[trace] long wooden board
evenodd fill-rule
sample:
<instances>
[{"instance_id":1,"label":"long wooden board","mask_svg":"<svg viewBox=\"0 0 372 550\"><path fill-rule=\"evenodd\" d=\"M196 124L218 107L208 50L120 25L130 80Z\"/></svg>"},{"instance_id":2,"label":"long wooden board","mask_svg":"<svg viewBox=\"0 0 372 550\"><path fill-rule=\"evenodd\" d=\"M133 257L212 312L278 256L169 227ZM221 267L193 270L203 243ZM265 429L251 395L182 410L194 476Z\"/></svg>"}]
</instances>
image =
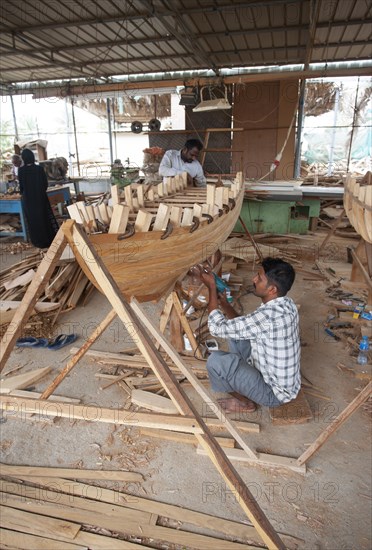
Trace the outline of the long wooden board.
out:
<instances>
[{"instance_id":1,"label":"long wooden board","mask_svg":"<svg viewBox=\"0 0 372 550\"><path fill-rule=\"evenodd\" d=\"M145 428L141 428L140 432L142 436L143 435L169 441L178 442L186 444L196 445L198 444L197 440L193 434L186 434L178 432L174 432L163 430L156 430ZM234 448L235 444L235 440L233 438L223 437L219 437L215 436L219 444L223 447Z\"/></svg>"},{"instance_id":2,"label":"long wooden board","mask_svg":"<svg viewBox=\"0 0 372 550\"><path fill-rule=\"evenodd\" d=\"M131 508L119 506L113 503L107 503L75 495L74 498L67 494L59 492L49 489L46 491L27 486L19 483L0 480L0 493L2 497L1 502L5 505L44 514L43 507L45 510L45 515L54 515L49 513L50 509L55 505L56 509L60 509L61 513L59 517L81 523L90 523L84 521L84 518L79 519L74 515L74 511L90 512L92 516L92 525L99 525L98 518L93 516L101 514L108 516L112 522L110 528L106 522L106 528L120 529L120 522L132 522L139 525L153 525L158 516L148 512ZM36 509L39 503L39 511ZM32 505L36 506L32 510Z\"/></svg>"},{"instance_id":3,"label":"long wooden board","mask_svg":"<svg viewBox=\"0 0 372 550\"><path fill-rule=\"evenodd\" d=\"M164 415L157 413L142 413L116 409L62 403L58 403L41 400L11 397L7 395L0 395L0 407L7 412L7 416L10 417L14 414L37 414L43 417L53 416L59 418L66 418L70 420L81 420L95 422L100 422L139 427L158 428L189 433L201 433L202 430L196 425L193 417L186 417L171 415Z\"/></svg>"},{"instance_id":4,"label":"long wooden board","mask_svg":"<svg viewBox=\"0 0 372 550\"><path fill-rule=\"evenodd\" d=\"M2 529L0 539L4 550L24 549L31 550L127 550L144 550L152 548L143 544L138 544L111 537L96 534L85 531L79 531L71 543L68 538L60 534L55 534L53 539L43 537L8 529Z\"/></svg>"},{"instance_id":5,"label":"long wooden board","mask_svg":"<svg viewBox=\"0 0 372 550\"><path fill-rule=\"evenodd\" d=\"M27 476L42 477L46 476L51 477L63 477L69 479L101 480L122 481L131 481L138 482L143 481L143 475L139 473L119 470L112 471L98 470L93 470L70 468L47 467L33 466L27 466L9 465L1 463L0 466L0 475L5 475L15 477Z\"/></svg>"},{"instance_id":6,"label":"long wooden board","mask_svg":"<svg viewBox=\"0 0 372 550\"><path fill-rule=\"evenodd\" d=\"M128 534L138 535L142 526L150 525L150 521L151 515L144 512L139 512L135 510L120 508L119 513L115 513L115 506L97 502L82 498L76 497L72 499L67 495L53 492L48 489L47 496L48 500L40 499L22 495L0 492L1 500L7 506L19 510L30 512L44 516L61 518L62 520L82 524L94 525L98 527ZM148 517L149 521L140 521L140 517ZM82 500L84 507L78 506ZM112 506L113 512L109 511Z\"/></svg>"},{"instance_id":7,"label":"long wooden board","mask_svg":"<svg viewBox=\"0 0 372 550\"><path fill-rule=\"evenodd\" d=\"M0 508L0 526L9 529L13 529L17 531L25 532L37 535L54 537L53 536L59 533L65 538L74 539L80 529L80 525L72 522L66 521L62 519L49 518L42 516L38 516L28 512L1 505Z\"/></svg>"},{"instance_id":8,"label":"long wooden board","mask_svg":"<svg viewBox=\"0 0 372 550\"><path fill-rule=\"evenodd\" d=\"M257 459L253 459L247 455L240 449L236 449L226 448L225 452L230 460L245 463L256 466L258 465L264 464L268 467L291 470L301 474L305 474L307 469L302 466L304 465L299 465L296 458L291 458L278 455L272 455L264 453L257 453ZM197 449L197 454L206 456L207 452L200 445Z\"/></svg>"},{"instance_id":9,"label":"long wooden board","mask_svg":"<svg viewBox=\"0 0 372 550\"><path fill-rule=\"evenodd\" d=\"M0 543L2 548L36 550L88 550L88 546L79 544L70 543L66 541L59 541L48 538L33 535L26 533L18 532L14 530L2 529L0 536Z\"/></svg>"},{"instance_id":10,"label":"long wooden board","mask_svg":"<svg viewBox=\"0 0 372 550\"><path fill-rule=\"evenodd\" d=\"M11 391L9 395L16 397L23 397L31 399L39 399L43 395L39 392L30 391L24 390L20 390L16 389ZM67 397L58 395L52 395L49 400L53 402L62 402L74 404L78 404L82 401L80 399L76 398Z\"/></svg>"},{"instance_id":11,"label":"long wooden board","mask_svg":"<svg viewBox=\"0 0 372 550\"><path fill-rule=\"evenodd\" d=\"M138 544L131 542L126 541L112 537L100 535L84 531L80 531L75 539L76 543L88 545L87 546L89 550L141 550L153 548L143 544Z\"/></svg>"}]
</instances>

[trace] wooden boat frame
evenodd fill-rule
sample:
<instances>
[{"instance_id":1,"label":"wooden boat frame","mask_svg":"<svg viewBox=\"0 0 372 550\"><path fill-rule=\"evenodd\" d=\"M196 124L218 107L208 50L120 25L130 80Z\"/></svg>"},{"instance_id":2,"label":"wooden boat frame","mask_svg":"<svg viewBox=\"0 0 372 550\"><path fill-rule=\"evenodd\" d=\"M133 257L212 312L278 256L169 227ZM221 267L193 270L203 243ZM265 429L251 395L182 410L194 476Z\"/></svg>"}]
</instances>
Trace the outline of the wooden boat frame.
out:
<instances>
[{"instance_id":1,"label":"wooden boat frame","mask_svg":"<svg viewBox=\"0 0 372 550\"><path fill-rule=\"evenodd\" d=\"M157 301L171 290L178 279L184 276L190 267L205 260L220 249L232 230L240 214L244 194L242 174L238 174L231 187L218 187L208 184L206 188L187 187L187 173L171 178L166 178L165 182L149 188L143 185L129 185L124 190L124 202L115 188L112 194L114 204L112 214L106 204L95 207L92 218L84 203L76 203L69 208L70 216L83 225L89 234L89 240L115 280L127 301L133 296L140 302L153 300ZM99 288L86 266L87 258L83 259L78 251L73 251L81 267L90 280ZM94 231L95 227L107 225L108 233L99 233Z\"/></svg>"},{"instance_id":2,"label":"wooden boat frame","mask_svg":"<svg viewBox=\"0 0 372 550\"><path fill-rule=\"evenodd\" d=\"M350 221L357 233L361 235L366 242L372 243L372 184L367 184L365 185L357 183L355 178L348 173L344 186L344 205L345 211Z\"/></svg>"}]
</instances>

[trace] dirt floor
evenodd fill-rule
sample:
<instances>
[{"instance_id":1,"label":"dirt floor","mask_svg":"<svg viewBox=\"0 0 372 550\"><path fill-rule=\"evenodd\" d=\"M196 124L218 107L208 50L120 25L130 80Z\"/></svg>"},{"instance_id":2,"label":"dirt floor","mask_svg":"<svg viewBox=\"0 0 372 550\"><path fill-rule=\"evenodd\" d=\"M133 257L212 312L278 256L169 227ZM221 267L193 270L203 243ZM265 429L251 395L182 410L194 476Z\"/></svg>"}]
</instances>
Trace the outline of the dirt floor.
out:
<instances>
[{"instance_id":1,"label":"dirt floor","mask_svg":"<svg viewBox=\"0 0 372 550\"><path fill-rule=\"evenodd\" d=\"M231 492L208 457L198 455L194 446L141 436L138 429L86 421L20 419L7 415L1 426L1 463L24 465L77 467L99 469L127 469L144 474L144 483L120 483L116 487L138 495L247 523L247 518ZM255 499L277 531L297 538L295 546L302 549L353 549L366 550L371 548L371 430L370 407L368 403L356 411L308 462L306 474L257 466L249 466L239 462L233 463ZM260 434L244 434L244 439L253 450L296 458L303 452L359 392L370 378L371 364L361 369L344 342L335 340L325 333L323 324L332 310L327 300L328 281L309 280L314 269L318 246L325 233L289 241L288 248L308 273L299 272L290 295L298 304L300 313L302 352L301 370L309 392L305 393L314 417L304 425L274 426L265 407L240 419L260 424ZM100 365L85 356L57 389L55 394L80 399L83 404L122 409L128 396L116 383L103 390L106 381L95 377L98 372L114 373L114 368ZM38 349L14 349L2 375L22 364L18 373L44 366L52 366L52 373L32 388L36 391L43 391L69 359L69 347L57 351ZM96 291L86 307L79 307L59 318L58 333L76 332L80 337L74 346L81 344L111 308L106 298ZM117 319L93 346L96 350L118 352L136 344ZM346 239L335 238L320 259L346 267ZM259 306L258 299L251 294L246 294L240 299L245 312ZM20 260L22 256L7 254L7 244L2 243L2 268ZM200 397L188 386L186 391L201 413L206 409ZM146 312L154 319L158 319L162 304L146 304ZM253 266L248 265L242 274L249 281ZM224 550L223 541L215 550Z\"/></svg>"}]
</instances>

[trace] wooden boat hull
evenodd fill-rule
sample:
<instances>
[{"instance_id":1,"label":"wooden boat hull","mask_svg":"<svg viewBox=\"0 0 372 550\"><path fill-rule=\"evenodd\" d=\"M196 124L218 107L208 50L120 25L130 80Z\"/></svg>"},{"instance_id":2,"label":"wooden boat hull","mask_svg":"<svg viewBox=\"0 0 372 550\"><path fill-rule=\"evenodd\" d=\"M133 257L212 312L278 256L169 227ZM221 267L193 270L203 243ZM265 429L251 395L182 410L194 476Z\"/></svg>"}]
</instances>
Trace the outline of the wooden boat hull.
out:
<instances>
[{"instance_id":1,"label":"wooden boat hull","mask_svg":"<svg viewBox=\"0 0 372 550\"><path fill-rule=\"evenodd\" d=\"M355 178L348 174L344 186L344 207L350 222L353 226L358 234L360 234L367 243L372 243L372 184L362 185L356 182Z\"/></svg>"},{"instance_id":2,"label":"wooden boat hull","mask_svg":"<svg viewBox=\"0 0 372 550\"><path fill-rule=\"evenodd\" d=\"M105 233L101 234L91 234L89 238L91 243L114 279L123 295L128 300L134 296L139 302L152 301L157 301L171 290L178 279L186 274L191 266L203 261L221 248L223 244L233 229L240 213L244 194L243 187L235 198L235 207L224 213L219 217L215 216L210 224L204 217L195 232L190 232L190 227L175 227L170 235L162 241L163 231L155 231L137 232L129 238L124 240L118 240L118 234ZM84 261L77 253L77 259L81 267L90 280L99 288L96 282L87 268L86 262L89 266L89 258ZM105 289L100 289L103 294Z\"/></svg>"}]
</instances>

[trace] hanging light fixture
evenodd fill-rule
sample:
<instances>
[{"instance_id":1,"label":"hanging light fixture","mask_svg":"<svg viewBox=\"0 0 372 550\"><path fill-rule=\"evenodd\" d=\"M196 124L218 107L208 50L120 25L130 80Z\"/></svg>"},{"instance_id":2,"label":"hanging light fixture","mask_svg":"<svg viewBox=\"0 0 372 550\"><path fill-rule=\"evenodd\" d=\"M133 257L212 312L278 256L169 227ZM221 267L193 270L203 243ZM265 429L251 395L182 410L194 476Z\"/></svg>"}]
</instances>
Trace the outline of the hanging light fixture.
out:
<instances>
[{"instance_id":1,"label":"hanging light fixture","mask_svg":"<svg viewBox=\"0 0 372 550\"><path fill-rule=\"evenodd\" d=\"M195 106L197 102L197 91L194 87L186 86L185 87L180 93L180 98L179 105L190 106Z\"/></svg>"},{"instance_id":2,"label":"hanging light fixture","mask_svg":"<svg viewBox=\"0 0 372 550\"><path fill-rule=\"evenodd\" d=\"M193 112L203 112L217 110L222 110L231 109L231 106L227 98L227 90L226 86L223 86L223 90L220 90L224 97L218 97L209 87L205 86L201 88L200 99L200 103L193 108ZM203 97L203 91L208 88L209 88L210 99L205 99L205 93Z\"/></svg>"}]
</instances>

